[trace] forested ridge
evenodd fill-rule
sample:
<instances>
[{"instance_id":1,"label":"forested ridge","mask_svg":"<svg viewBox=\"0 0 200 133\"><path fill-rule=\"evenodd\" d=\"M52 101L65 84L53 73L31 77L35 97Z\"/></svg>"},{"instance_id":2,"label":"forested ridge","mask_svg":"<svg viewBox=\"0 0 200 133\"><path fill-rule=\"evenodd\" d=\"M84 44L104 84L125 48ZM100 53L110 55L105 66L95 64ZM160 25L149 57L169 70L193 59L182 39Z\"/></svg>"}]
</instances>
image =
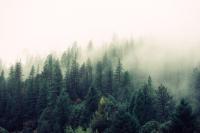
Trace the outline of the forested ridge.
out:
<instances>
[{"instance_id":1,"label":"forested ridge","mask_svg":"<svg viewBox=\"0 0 200 133\"><path fill-rule=\"evenodd\" d=\"M134 48L134 44L124 44L119 47L115 46L105 48L106 50L100 54L98 58L93 58L92 54L85 59L82 59L83 54L78 46L74 45L64 52L60 58L57 57L52 54L48 55L45 60L43 66L33 65L29 74L26 78L23 74L23 64L19 62L9 68L8 76L5 76L3 69L0 75L0 124L2 132L5 129L11 132L34 133L32 132L43 133L200 133L200 72L199 68L195 68L191 77L189 90L195 95L178 98L170 91L165 83L159 83L159 86L155 85L152 75L146 75L146 80L143 80L134 74L134 70L129 71L123 63L124 55L128 53ZM93 46L91 42L85 52L89 52L93 50Z\"/></svg>"}]
</instances>

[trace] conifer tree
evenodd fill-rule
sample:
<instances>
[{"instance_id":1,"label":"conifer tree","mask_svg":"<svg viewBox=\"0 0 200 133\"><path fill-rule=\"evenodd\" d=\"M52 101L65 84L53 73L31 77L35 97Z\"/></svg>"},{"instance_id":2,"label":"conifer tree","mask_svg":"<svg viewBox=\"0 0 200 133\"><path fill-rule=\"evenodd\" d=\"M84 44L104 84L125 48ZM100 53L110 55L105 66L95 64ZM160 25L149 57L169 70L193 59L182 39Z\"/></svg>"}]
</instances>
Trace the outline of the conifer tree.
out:
<instances>
[{"instance_id":1,"label":"conifer tree","mask_svg":"<svg viewBox=\"0 0 200 133\"><path fill-rule=\"evenodd\" d=\"M96 71L95 80L95 84L98 89L102 92L103 86L103 69L102 62L99 61L96 66Z\"/></svg>"},{"instance_id":2,"label":"conifer tree","mask_svg":"<svg viewBox=\"0 0 200 133\"><path fill-rule=\"evenodd\" d=\"M115 88L114 93L115 91L114 95L118 100L119 98L120 92L121 88L120 90L122 83L122 68L123 70L122 66L121 61L122 60L118 59L118 63L114 74L114 90Z\"/></svg>"},{"instance_id":3,"label":"conifer tree","mask_svg":"<svg viewBox=\"0 0 200 133\"><path fill-rule=\"evenodd\" d=\"M172 97L172 95L171 97L166 87L161 84L158 88L158 90L156 92L156 103L157 115L158 115L157 117L160 122L168 121L170 117L171 113L173 113L174 107L174 103Z\"/></svg>"},{"instance_id":4,"label":"conifer tree","mask_svg":"<svg viewBox=\"0 0 200 133\"><path fill-rule=\"evenodd\" d=\"M192 108L188 102L186 102L183 98L180 103L177 107L176 112L172 115L171 124L172 122L171 127L171 132L174 133L194 133L195 131L195 123L196 125L195 115L193 113Z\"/></svg>"},{"instance_id":5,"label":"conifer tree","mask_svg":"<svg viewBox=\"0 0 200 133\"><path fill-rule=\"evenodd\" d=\"M6 86L6 81L4 75L4 71L2 71L0 77L0 125L1 125L5 126L5 118L6 110L6 106L8 102L8 92Z\"/></svg>"},{"instance_id":6,"label":"conifer tree","mask_svg":"<svg viewBox=\"0 0 200 133\"><path fill-rule=\"evenodd\" d=\"M25 105L25 109L26 119L30 119L34 118L35 119L36 117L36 113L37 115L36 111L37 95L38 90L37 89L39 88L36 88L35 83L36 83L35 80L35 70L34 66L32 66L29 76L26 83L26 92Z\"/></svg>"},{"instance_id":7,"label":"conifer tree","mask_svg":"<svg viewBox=\"0 0 200 133\"><path fill-rule=\"evenodd\" d=\"M79 88L80 79L79 78L79 65L77 61L77 57L75 57L72 62L71 68L69 74L67 78L68 78L66 83L67 85L67 90L71 99L75 101L77 100L78 97L79 99L77 92Z\"/></svg>"},{"instance_id":8,"label":"conifer tree","mask_svg":"<svg viewBox=\"0 0 200 133\"><path fill-rule=\"evenodd\" d=\"M143 88L138 91L135 103L134 111L140 122L140 124L144 124L148 121L153 120L156 118L155 111L156 111L155 108L155 99L152 88L150 80L150 79L149 77L148 84L145 84Z\"/></svg>"},{"instance_id":9,"label":"conifer tree","mask_svg":"<svg viewBox=\"0 0 200 133\"><path fill-rule=\"evenodd\" d=\"M139 127L139 123L137 119L134 115L132 115L128 112L123 109L121 109L117 112L116 113L113 119L110 130L111 133L132 133L137 132Z\"/></svg>"},{"instance_id":10,"label":"conifer tree","mask_svg":"<svg viewBox=\"0 0 200 133\"><path fill-rule=\"evenodd\" d=\"M52 83L49 89L48 100L48 105L51 106L55 106L58 96L59 96L63 86L62 81L62 75L59 63L58 61L55 61L53 65L52 76Z\"/></svg>"}]
</instances>

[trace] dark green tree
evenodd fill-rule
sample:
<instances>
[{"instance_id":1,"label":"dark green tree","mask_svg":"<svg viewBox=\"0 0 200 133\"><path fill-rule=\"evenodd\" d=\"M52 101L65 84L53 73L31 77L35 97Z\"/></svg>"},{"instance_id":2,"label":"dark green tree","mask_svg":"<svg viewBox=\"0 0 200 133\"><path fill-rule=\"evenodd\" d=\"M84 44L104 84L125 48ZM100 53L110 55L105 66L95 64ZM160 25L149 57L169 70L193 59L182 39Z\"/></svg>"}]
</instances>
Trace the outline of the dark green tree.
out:
<instances>
[{"instance_id":1,"label":"dark green tree","mask_svg":"<svg viewBox=\"0 0 200 133\"><path fill-rule=\"evenodd\" d=\"M146 123L145 122L145 126L144 124L140 129L139 133L160 133L160 123L156 121L150 121Z\"/></svg>"},{"instance_id":2,"label":"dark green tree","mask_svg":"<svg viewBox=\"0 0 200 133\"><path fill-rule=\"evenodd\" d=\"M158 88L158 90L156 92L156 105L157 115L157 119L161 122L168 121L171 115L172 112L173 114L174 107L174 103L172 97L172 95L171 97L166 87L161 84Z\"/></svg>"},{"instance_id":3,"label":"dark green tree","mask_svg":"<svg viewBox=\"0 0 200 133\"><path fill-rule=\"evenodd\" d=\"M64 129L67 127L65 127L68 123L69 125L69 118L71 111L70 113L71 107L70 100L68 95L65 91L61 92L60 96L58 97L56 105L53 112L53 118L55 121L55 123L53 125L53 132L58 133L64 133Z\"/></svg>"},{"instance_id":4,"label":"dark green tree","mask_svg":"<svg viewBox=\"0 0 200 133\"><path fill-rule=\"evenodd\" d=\"M59 63L58 61L55 61L53 65L52 79L51 83L52 82L51 86L48 87L50 87L49 90L48 95L49 93L48 98L48 105L51 106L55 106L58 96L59 96L63 86L62 77L62 75Z\"/></svg>"},{"instance_id":5,"label":"dark green tree","mask_svg":"<svg viewBox=\"0 0 200 133\"><path fill-rule=\"evenodd\" d=\"M5 126L6 121L5 120L6 116L5 116L7 112L6 113L6 108L8 100L8 91L6 87L6 81L4 75L4 71L2 71L0 77L0 125Z\"/></svg>"},{"instance_id":6,"label":"dark green tree","mask_svg":"<svg viewBox=\"0 0 200 133\"><path fill-rule=\"evenodd\" d=\"M114 73L114 90L115 88L114 92L114 96L118 99L119 99L120 92L121 88L120 90L122 83L122 72L123 68L122 67L121 61L122 60L118 59L118 63L116 67L116 69Z\"/></svg>"},{"instance_id":7,"label":"dark green tree","mask_svg":"<svg viewBox=\"0 0 200 133\"><path fill-rule=\"evenodd\" d=\"M28 79L27 78L25 86L26 90L25 103L25 118L26 120L35 119L37 118L37 113L36 109L37 99L38 91L38 87L36 87L35 74L35 70L34 66L32 66Z\"/></svg>"},{"instance_id":8,"label":"dark green tree","mask_svg":"<svg viewBox=\"0 0 200 133\"><path fill-rule=\"evenodd\" d=\"M150 81L149 79L148 84L145 84L143 88L138 91L135 103L134 111L140 122L140 124L144 124L148 121L154 120L156 117L155 100L154 92L152 88L152 86Z\"/></svg>"},{"instance_id":9,"label":"dark green tree","mask_svg":"<svg viewBox=\"0 0 200 133\"><path fill-rule=\"evenodd\" d=\"M121 110L117 111L113 119L110 130L111 133L133 133L137 132L139 127L139 123L135 116L130 114L130 113L125 110L123 110L119 109Z\"/></svg>"},{"instance_id":10,"label":"dark green tree","mask_svg":"<svg viewBox=\"0 0 200 133\"><path fill-rule=\"evenodd\" d=\"M112 67L110 64L106 69L104 73L104 77L103 90L104 90L103 93L107 95L111 95L113 91L113 72Z\"/></svg>"},{"instance_id":11,"label":"dark green tree","mask_svg":"<svg viewBox=\"0 0 200 133\"><path fill-rule=\"evenodd\" d=\"M14 69L13 67L11 67L9 75L8 87L10 92L9 91L8 102L6 107L7 117L7 126L6 128L10 130L8 131L13 131L22 129L23 121L23 98L24 98L22 93L23 93L22 87L23 89L22 76L22 67L20 62L16 62Z\"/></svg>"},{"instance_id":12,"label":"dark green tree","mask_svg":"<svg viewBox=\"0 0 200 133\"><path fill-rule=\"evenodd\" d=\"M111 124L106 111L106 107L108 103L108 99L105 97L101 97L100 101L98 105L98 109L95 113L93 118L91 122L91 125L93 132L97 131L99 133L103 133L108 127L109 129L110 124Z\"/></svg>"},{"instance_id":13,"label":"dark green tree","mask_svg":"<svg viewBox=\"0 0 200 133\"><path fill-rule=\"evenodd\" d=\"M66 89L70 97L73 101L75 101L79 98L77 93L79 89L80 78L79 75L79 65L77 61L77 57L76 57L72 60L71 69L70 67L70 72L68 73L66 73L65 81L66 87Z\"/></svg>"},{"instance_id":14,"label":"dark green tree","mask_svg":"<svg viewBox=\"0 0 200 133\"><path fill-rule=\"evenodd\" d=\"M196 125L195 115L193 113L192 108L188 102L186 102L183 98L180 103L177 107L176 112L172 115L171 124L171 133L194 133L195 131L195 123Z\"/></svg>"},{"instance_id":15,"label":"dark green tree","mask_svg":"<svg viewBox=\"0 0 200 133\"><path fill-rule=\"evenodd\" d=\"M83 125L83 127L87 127L89 124L90 120L91 120L93 115L98 108L99 96L99 95L96 89L92 87L91 87L86 98L85 103L85 109L83 111L81 118L81 122Z\"/></svg>"},{"instance_id":16,"label":"dark green tree","mask_svg":"<svg viewBox=\"0 0 200 133\"><path fill-rule=\"evenodd\" d=\"M102 93L103 85L103 69L102 62L99 61L96 66L95 82L95 86L100 90L101 90Z\"/></svg>"}]
</instances>

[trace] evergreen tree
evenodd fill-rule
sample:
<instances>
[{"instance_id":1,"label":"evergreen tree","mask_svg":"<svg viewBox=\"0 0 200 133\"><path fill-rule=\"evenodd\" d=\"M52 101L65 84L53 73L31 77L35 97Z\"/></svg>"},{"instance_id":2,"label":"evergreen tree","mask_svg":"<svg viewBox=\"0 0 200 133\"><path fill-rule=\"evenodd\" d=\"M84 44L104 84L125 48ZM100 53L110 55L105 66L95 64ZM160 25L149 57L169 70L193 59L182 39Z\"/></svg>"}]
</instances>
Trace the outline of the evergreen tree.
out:
<instances>
[{"instance_id":1,"label":"evergreen tree","mask_svg":"<svg viewBox=\"0 0 200 133\"><path fill-rule=\"evenodd\" d=\"M148 121L153 120L157 117L155 117L156 112L155 114L156 109L155 111L155 105L154 107L155 101L153 91L151 87L151 82L148 82L148 84L144 85L144 87L138 91L135 103L134 111L139 120L141 124L145 124Z\"/></svg>"},{"instance_id":2,"label":"evergreen tree","mask_svg":"<svg viewBox=\"0 0 200 133\"><path fill-rule=\"evenodd\" d=\"M117 112L116 113L113 119L110 130L111 133L132 133L137 132L139 127L139 123L135 116L130 114L130 113L124 110L121 110L121 109Z\"/></svg>"},{"instance_id":3,"label":"evergreen tree","mask_svg":"<svg viewBox=\"0 0 200 133\"><path fill-rule=\"evenodd\" d=\"M109 95L111 95L113 90L113 72L112 67L110 64L105 71L104 78L104 82L103 86L104 90L103 88L104 92L103 90L104 94Z\"/></svg>"},{"instance_id":4,"label":"evergreen tree","mask_svg":"<svg viewBox=\"0 0 200 133\"><path fill-rule=\"evenodd\" d=\"M99 96L97 90L95 88L91 87L86 98L85 103L85 108L82 115L81 122L81 123L85 123L82 125L85 127L87 127L93 115L98 108L98 106Z\"/></svg>"},{"instance_id":5,"label":"evergreen tree","mask_svg":"<svg viewBox=\"0 0 200 133\"><path fill-rule=\"evenodd\" d=\"M131 83L129 73L128 71L127 71L123 73L121 86L121 90L119 90L119 99L122 101L126 101L127 103L130 99L130 93Z\"/></svg>"},{"instance_id":6,"label":"evergreen tree","mask_svg":"<svg viewBox=\"0 0 200 133\"><path fill-rule=\"evenodd\" d=\"M121 61L122 60L118 59L118 63L116 68L114 78L116 86L114 87L119 88L121 86L122 78L122 66Z\"/></svg>"},{"instance_id":7,"label":"evergreen tree","mask_svg":"<svg viewBox=\"0 0 200 133\"><path fill-rule=\"evenodd\" d=\"M134 92L131 98L129 108L129 112L134 113L135 104L136 100L136 94Z\"/></svg>"},{"instance_id":8,"label":"evergreen tree","mask_svg":"<svg viewBox=\"0 0 200 133\"><path fill-rule=\"evenodd\" d=\"M14 68L12 65L10 68L7 84L7 91L8 91L7 95L8 93L7 98L7 102L5 110L6 114L5 115L5 123L4 121L5 126L4 124L5 128L6 128L10 130L10 128L12 128L10 124L13 124L9 121L14 117L14 111L12 110L14 102L14 97L13 99L14 93L14 83L15 79L14 74Z\"/></svg>"},{"instance_id":9,"label":"evergreen tree","mask_svg":"<svg viewBox=\"0 0 200 133\"><path fill-rule=\"evenodd\" d=\"M96 111L94 116L91 122L91 125L93 132L98 131L98 133L103 133L108 127L109 129L110 121L111 120L109 120L105 109L108 103L107 99L105 97L101 97L100 101L98 105L98 110Z\"/></svg>"},{"instance_id":10,"label":"evergreen tree","mask_svg":"<svg viewBox=\"0 0 200 133\"><path fill-rule=\"evenodd\" d=\"M191 87L192 86L194 90L194 92L193 92L195 97L196 103L196 109L197 107L196 111L199 115L200 113L200 103L199 105L200 101L200 73L199 69L196 68L196 70L195 68L192 77L193 75L192 79L193 77L192 81L191 85L192 83Z\"/></svg>"},{"instance_id":11,"label":"evergreen tree","mask_svg":"<svg viewBox=\"0 0 200 133\"><path fill-rule=\"evenodd\" d=\"M37 105L36 104L37 116L39 117L45 108L46 108L47 104L47 93L48 95L47 90L47 84L43 78L40 78L42 77L38 75L38 77L40 80L39 90L38 94Z\"/></svg>"},{"instance_id":12,"label":"evergreen tree","mask_svg":"<svg viewBox=\"0 0 200 133\"><path fill-rule=\"evenodd\" d=\"M114 94L117 99L119 98L121 85L122 83L122 66L121 61L122 60L118 59L118 63L114 74L114 86L115 92L114 90L115 93Z\"/></svg>"},{"instance_id":13,"label":"evergreen tree","mask_svg":"<svg viewBox=\"0 0 200 133\"><path fill-rule=\"evenodd\" d=\"M139 133L160 133L160 123L156 121L150 121L146 123L145 122L145 126L144 124L140 129Z\"/></svg>"},{"instance_id":14,"label":"evergreen tree","mask_svg":"<svg viewBox=\"0 0 200 133\"><path fill-rule=\"evenodd\" d=\"M0 125L5 126L5 121L6 107L8 100L8 92L6 86L6 81L4 75L4 71L2 71L0 77Z\"/></svg>"},{"instance_id":15,"label":"evergreen tree","mask_svg":"<svg viewBox=\"0 0 200 133\"><path fill-rule=\"evenodd\" d=\"M95 84L98 89L102 91L101 92L104 92L102 90L103 86L103 67L101 62L99 61L96 66L96 71L95 80Z\"/></svg>"},{"instance_id":16,"label":"evergreen tree","mask_svg":"<svg viewBox=\"0 0 200 133\"><path fill-rule=\"evenodd\" d=\"M37 102L37 112L39 117L41 113L42 113L44 108L46 108L48 103L50 103L51 100L49 100L50 98L50 94L52 93L48 93L52 91L50 90L53 90L53 75L54 63L55 61L52 55L49 55L46 60L44 65L43 70L40 77L40 83L39 94Z\"/></svg>"},{"instance_id":17,"label":"evergreen tree","mask_svg":"<svg viewBox=\"0 0 200 133\"><path fill-rule=\"evenodd\" d=\"M18 130L22 129L23 119L23 104L22 85L22 69L20 61L15 64L15 68L11 67L9 77L8 85L10 93L9 92L8 100L9 98L8 103L6 108L7 116L7 129L9 129L11 131Z\"/></svg>"},{"instance_id":18,"label":"evergreen tree","mask_svg":"<svg viewBox=\"0 0 200 133\"><path fill-rule=\"evenodd\" d=\"M49 89L49 93L47 94L49 94L48 98L48 102L49 106L55 106L57 98L60 94L63 84L62 83L62 75L59 63L60 62L56 61L55 62L53 65L52 79L52 83Z\"/></svg>"},{"instance_id":19,"label":"evergreen tree","mask_svg":"<svg viewBox=\"0 0 200 133\"><path fill-rule=\"evenodd\" d=\"M89 90L89 89L91 86L93 82L93 69L92 64L90 59L88 58L87 62L86 63L86 68L88 81L87 85L86 85L88 89ZM87 92L88 92L88 91L87 91Z\"/></svg>"},{"instance_id":20,"label":"evergreen tree","mask_svg":"<svg viewBox=\"0 0 200 133\"><path fill-rule=\"evenodd\" d=\"M158 116L157 117L160 122L168 121L172 112L173 112L174 107L174 103L172 97L172 95L171 97L166 87L161 84L158 88L158 90L156 92L156 107Z\"/></svg>"},{"instance_id":21,"label":"evergreen tree","mask_svg":"<svg viewBox=\"0 0 200 133\"><path fill-rule=\"evenodd\" d=\"M38 90L36 89L38 89L35 85L36 81L35 83L35 70L34 66L32 66L29 76L26 83L26 92L25 105L24 109L25 107L25 119L35 119L37 115L36 110L37 98L37 94Z\"/></svg>"},{"instance_id":22,"label":"evergreen tree","mask_svg":"<svg viewBox=\"0 0 200 133\"><path fill-rule=\"evenodd\" d=\"M172 115L171 124L172 122L171 127L171 132L174 133L194 133L195 131L195 126L196 122L195 117L193 113L192 108L183 98L180 103L177 107L176 112Z\"/></svg>"},{"instance_id":23,"label":"evergreen tree","mask_svg":"<svg viewBox=\"0 0 200 133\"><path fill-rule=\"evenodd\" d=\"M62 129L64 130L61 124L62 124L60 118L61 117L63 117L59 115L60 111L58 107L56 105L58 97L62 88L62 76L60 66L58 61L56 61L49 64L53 66L47 66L51 68L50 74L51 78L47 78L49 79L47 80L49 84L48 95L48 105L44 111L42 113L38 122L40 129L39 127L38 132L45 131L43 132L47 132L49 130L53 133L60 132L62 133ZM49 129L43 129L43 126L47 126L51 128ZM62 106L61 107L62 109Z\"/></svg>"},{"instance_id":24,"label":"evergreen tree","mask_svg":"<svg viewBox=\"0 0 200 133\"><path fill-rule=\"evenodd\" d=\"M79 89L80 84L79 86L80 81L79 76L79 65L77 61L77 58L75 57L72 62L72 63L69 75L68 76L70 77L67 77L67 83L66 81L67 90L71 99L74 101L78 100L76 99L79 98L77 93Z\"/></svg>"},{"instance_id":25,"label":"evergreen tree","mask_svg":"<svg viewBox=\"0 0 200 133\"><path fill-rule=\"evenodd\" d=\"M88 87L88 75L86 69L85 63L83 63L80 69L79 75L80 77L80 82L79 86L80 84L79 88L78 92L77 92L79 97L82 99L85 97L89 88Z\"/></svg>"},{"instance_id":26,"label":"evergreen tree","mask_svg":"<svg viewBox=\"0 0 200 133\"><path fill-rule=\"evenodd\" d=\"M69 124L69 119L71 107L69 99L68 94L65 94L67 93L63 91L58 98L55 108L53 112L53 115L55 122L53 125L53 132L58 133L64 133L65 126L68 124Z\"/></svg>"}]
</instances>

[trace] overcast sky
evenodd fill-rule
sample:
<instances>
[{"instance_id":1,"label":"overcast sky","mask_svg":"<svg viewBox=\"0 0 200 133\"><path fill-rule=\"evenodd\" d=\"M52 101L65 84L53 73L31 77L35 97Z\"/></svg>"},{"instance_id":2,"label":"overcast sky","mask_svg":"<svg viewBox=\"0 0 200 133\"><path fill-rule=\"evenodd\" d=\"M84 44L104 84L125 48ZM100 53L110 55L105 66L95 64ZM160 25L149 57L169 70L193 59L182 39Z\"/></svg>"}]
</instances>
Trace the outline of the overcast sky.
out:
<instances>
[{"instance_id":1,"label":"overcast sky","mask_svg":"<svg viewBox=\"0 0 200 133\"><path fill-rule=\"evenodd\" d=\"M78 41L82 45L86 44L90 39L99 44L111 40L114 34L121 38L151 37L155 39L173 42L179 41L194 42L198 42L200 39L200 0L0 0L0 58L7 62L11 62L17 59L21 56L26 55L23 53L40 54L46 54L51 50L61 51L74 41ZM176 43L169 43L167 47L173 47ZM192 43L188 43L183 46L188 47L192 45Z\"/></svg>"}]
</instances>

